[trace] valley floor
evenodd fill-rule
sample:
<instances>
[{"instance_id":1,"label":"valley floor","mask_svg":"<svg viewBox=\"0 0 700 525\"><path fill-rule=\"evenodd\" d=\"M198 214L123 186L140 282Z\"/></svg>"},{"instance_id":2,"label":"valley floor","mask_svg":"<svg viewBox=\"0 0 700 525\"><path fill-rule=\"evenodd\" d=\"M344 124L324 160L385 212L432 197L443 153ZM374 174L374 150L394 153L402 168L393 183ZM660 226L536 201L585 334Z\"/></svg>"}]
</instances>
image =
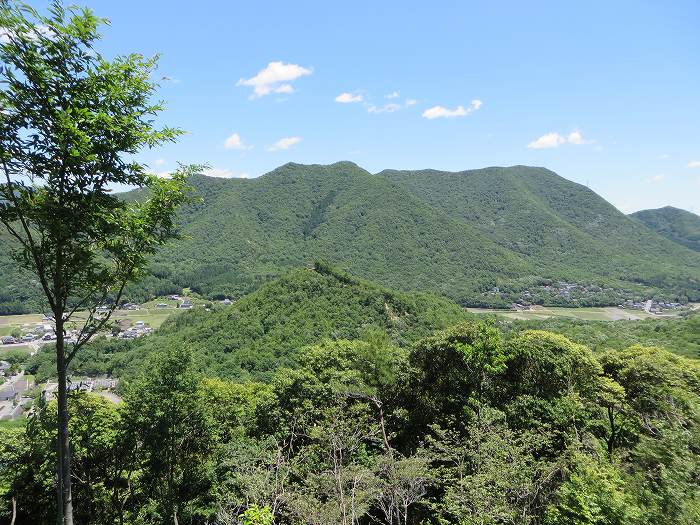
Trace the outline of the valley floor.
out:
<instances>
[{"instance_id":1,"label":"valley floor","mask_svg":"<svg viewBox=\"0 0 700 525\"><path fill-rule=\"evenodd\" d=\"M545 319L553 317L562 317L590 321L642 320L647 319L668 319L678 317L678 313L668 313L656 314L648 313L642 310L634 310L615 307L586 307L578 308L534 306L528 310L513 310L482 308L466 308L470 313L485 314L493 314L510 319L525 320L532 320ZM700 305L692 304L691 309L697 309Z\"/></svg>"}]
</instances>

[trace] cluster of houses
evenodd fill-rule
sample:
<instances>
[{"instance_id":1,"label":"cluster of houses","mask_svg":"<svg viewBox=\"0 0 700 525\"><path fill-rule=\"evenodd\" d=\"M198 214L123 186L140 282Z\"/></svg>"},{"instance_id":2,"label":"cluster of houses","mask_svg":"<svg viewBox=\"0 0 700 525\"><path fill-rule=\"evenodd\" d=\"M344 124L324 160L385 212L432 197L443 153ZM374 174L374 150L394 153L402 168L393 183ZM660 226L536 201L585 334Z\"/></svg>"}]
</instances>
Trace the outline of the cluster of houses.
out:
<instances>
[{"instance_id":1,"label":"cluster of houses","mask_svg":"<svg viewBox=\"0 0 700 525\"><path fill-rule=\"evenodd\" d=\"M149 326L148 326L141 320L134 322L134 324L123 329L119 333L116 337L123 339L135 339L152 333L153 329Z\"/></svg>"},{"instance_id":2,"label":"cluster of houses","mask_svg":"<svg viewBox=\"0 0 700 525\"><path fill-rule=\"evenodd\" d=\"M56 339L55 330L53 324L42 322L32 326L24 324L22 328L22 333L19 337L7 336L1 337L0 342L4 344L31 343L31 342L38 341L48 342Z\"/></svg>"},{"instance_id":3,"label":"cluster of houses","mask_svg":"<svg viewBox=\"0 0 700 525\"><path fill-rule=\"evenodd\" d=\"M178 295L173 294L167 297L168 300L176 302L176 307L182 309L191 309L194 305L190 299L185 297L184 298ZM156 303L155 308L160 309L172 308L172 305L165 303Z\"/></svg>"},{"instance_id":4,"label":"cluster of houses","mask_svg":"<svg viewBox=\"0 0 700 525\"><path fill-rule=\"evenodd\" d=\"M4 420L15 419L19 417L31 406L33 399L27 395L29 390L34 386L33 380L28 378L22 374L18 374L10 379L0 387L0 420Z\"/></svg>"},{"instance_id":5,"label":"cluster of houses","mask_svg":"<svg viewBox=\"0 0 700 525\"><path fill-rule=\"evenodd\" d=\"M617 306L626 309L640 310L654 314L659 314L666 310L676 310L684 308L686 306L680 303L663 301L658 301L654 299L650 299L643 301L637 301L629 300Z\"/></svg>"}]
</instances>

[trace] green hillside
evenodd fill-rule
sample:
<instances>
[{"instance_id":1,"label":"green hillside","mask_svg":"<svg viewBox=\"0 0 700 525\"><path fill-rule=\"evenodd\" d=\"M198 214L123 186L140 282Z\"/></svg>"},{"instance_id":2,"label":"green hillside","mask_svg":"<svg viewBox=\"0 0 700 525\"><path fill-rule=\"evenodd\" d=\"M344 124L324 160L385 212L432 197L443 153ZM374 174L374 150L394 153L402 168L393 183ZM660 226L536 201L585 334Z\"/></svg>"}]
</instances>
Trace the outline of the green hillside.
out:
<instances>
[{"instance_id":1,"label":"green hillside","mask_svg":"<svg viewBox=\"0 0 700 525\"><path fill-rule=\"evenodd\" d=\"M254 180L213 180L201 176L192 181L204 202L183 212L183 229L189 239L165 249L157 258L154 268L160 279L157 286L169 281L210 296L241 296L290 268L307 265L315 260L324 259L359 276L396 289L430 291L465 301L501 281L507 282L532 274L532 267L515 254L491 241L468 224L452 217L387 180L374 176L348 161L327 166L287 164Z\"/></svg>"},{"instance_id":2,"label":"green hillside","mask_svg":"<svg viewBox=\"0 0 700 525\"><path fill-rule=\"evenodd\" d=\"M700 216L687 211L669 206L663 207L664 208L644 210L636 212L630 215L645 224L646 226L667 238L691 249L700 252Z\"/></svg>"},{"instance_id":3,"label":"green hillside","mask_svg":"<svg viewBox=\"0 0 700 525\"><path fill-rule=\"evenodd\" d=\"M114 340L97 342L76 358L74 371L78 373L111 373L130 376L140 369L143 359L154 351L184 342L196 351L209 374L240 380L267 378L279 366L296 366L297 352L305 346L326 339L355 339L365 337L378 337L377 332L386 334L393 343L405 346L430 333L465 319L470 315L453 303L429 294L396 292L356 278L322 264L317 264L315 269L296 269L267 284L228 307L219 307L211 311L199 308L172 316L151 336L129 343ZM54 371L51 352L41 352L34 367L40 367L38 376Z\"/></svg>"},{"instance_id":4,"label":"green hillside","mask_svg":"<svg viewBox=\"0 0 700 525\"><path fill-rule=\"evenodd\" d=\"M627 288L633 283L670 289L689 290L691 295L697 296L700 285L700 259L697 254L678 246L624 215L606 201L586 187L567 180L544 168L515 166L507 168L497 167L459 172L385 170L378 175L408 189L417 196L455 218L467 222L494 241L524 258L534 266L540 276L561 278L569 281L606 283Z\"/></svg>"}]
</instances>

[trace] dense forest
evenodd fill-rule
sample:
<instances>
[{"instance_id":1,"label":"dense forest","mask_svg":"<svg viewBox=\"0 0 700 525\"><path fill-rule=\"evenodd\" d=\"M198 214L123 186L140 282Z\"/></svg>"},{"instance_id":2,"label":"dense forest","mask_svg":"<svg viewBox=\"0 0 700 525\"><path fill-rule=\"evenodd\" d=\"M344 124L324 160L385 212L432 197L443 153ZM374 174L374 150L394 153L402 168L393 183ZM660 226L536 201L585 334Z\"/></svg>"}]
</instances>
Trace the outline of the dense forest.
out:
<instances>
[{"instance_id":1,"label":"dense forest","mask_svg":"<svg viewBox=\"0 0 700 525\"><path fill-rule=\"evenodd\" d=\"M72 393L70 405L74 455L74 498L77 523L310 524L445 524L694 524L700 519L700 367L697 362L659 348L638 346L597 352L552 332L532 329L503 335L492 323L471 321L438 331L411 344L398 344L378 329L357 339L327 338L297 349L294 368L280 367L265 380L232 381L208 377L206 356L173 339L149 353L138 374L123 387L124 402L118 404L90 394ZM16 504L18 523L54 524L55 402L40 402L24 427L0 427L0 496L5 517Z\"/></svg>"},{"instance_id":2,"label":"dense forest","mask_svg":"<svg viewBox=\"0 0 700 525\"><path fill-rule=\"evenodd\" d=\"M682 301L700 298L700 254L663 237L636 220L625 216L596 194L545 169L520 166L451 173L428 170L416 172L385 171L375 176L351 163L343 162L326 166L287 164L254 180L191 177L190 181L200 200L184 208L180 215L184 238L155 254L149 274L127 290L128 299L140 302L187 287L210 298L241 297L288 270L322 258L358 276L400 290L433 292L465 305L501 306L524 299L537 304L584 306L617 304L627 299L663 298ZM39 289L9 261L10 250L0 235L1 283L0 312L40 311ZM570 296L557 287L558 282L576 284L578 292ZM125 199L140 199L143 195L140 191L124 194Z\"/></svg>"}]
</instances>

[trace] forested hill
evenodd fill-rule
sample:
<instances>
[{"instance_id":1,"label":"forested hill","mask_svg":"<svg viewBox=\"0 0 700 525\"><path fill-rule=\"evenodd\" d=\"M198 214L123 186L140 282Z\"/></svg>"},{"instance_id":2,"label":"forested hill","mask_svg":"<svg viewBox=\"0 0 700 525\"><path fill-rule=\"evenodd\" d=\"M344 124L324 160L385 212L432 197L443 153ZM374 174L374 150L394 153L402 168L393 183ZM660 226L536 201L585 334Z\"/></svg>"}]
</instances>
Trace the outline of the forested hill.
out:
<instances>
[{"instance_id":1,"label":"forested hill","mask_svg":"<svg viewBox=\"0 0 700 525\"><path fill-rule=\"evenodd\" d=\"M575 282L605 280L642 283L668 288L683 282L697 291L700 286L700 258L694 253L666 239L625 215L588 188L565 179L544 168L521 166L505 168L497 167L459 172L447 172L431 170L413 171L385 170L378 175L405 188L417 196L455 218L469 223L490 239L522 257L535 267L539 275L563 278Z\"/></svg>"},{"instance_id":2,"label":"forested hill","mask_svg":"<svg viewBox=\"0 0 700 525\"><path fill-rule=\"evenodd\" d=\"M276 368L296 365L298 354L303 347L327 339L368 339L406 346L438 329L444 328L469 318L469 314L452 302L429 294L397 292L351 276L318 262L313 269L295 269L266 284L232 305L209 311L199 308L171 317L154 335L126 344L112 339L95 343L92 351L78 355L74 364L76 373L95 374L109 373L122 377L131 377L141 369L143 361L149 354L184 342L196 352L204 369L211 375L238 380L267 380ZM50 375L54 369L51 353L43 352L37 356L38 376Z\"/></svg>"},{"instance_id":3,"label":"forested hill","mask_svg":"<svg viewBox=\"0 0 700 525\"><path fill-rule=\"evenodd\" d=\"M661 208L644 210L633 213L631 216L645 224L646 226L667 238L691 249L700 252L700 216L690 212L670 206Z\"/></svg>"},{"instance_id":4,"label":"forested hill","mask_svg":"<svg viewBox=\"0 0 700 525\"><path fill-rule=\"evenodd\" d=\"M547 304L615 304L627 298L643 299L660 294L666 298L700 300L700 254L669 240L623 214L593 192L546 169L528 167L492 168L454 173L431 171L385 171L375 176L348 161L329 165L286 164L256 179L220 179L196 176L190 180L202 199L180 213L185 238L163 250L155 257L151 275L128 291L128 298L139 302L155 295L179 292L185 286L207 297L241 297L288 270L323 259L364 279L404 291L429 291L468 305L503 305L522 299ZM0 299L0 307L27 303L27 279L16 274L12 263L0 268ZM578 285L583 294L569 296L556 286L561 282Z\"/></svg>"}]
</instances>

